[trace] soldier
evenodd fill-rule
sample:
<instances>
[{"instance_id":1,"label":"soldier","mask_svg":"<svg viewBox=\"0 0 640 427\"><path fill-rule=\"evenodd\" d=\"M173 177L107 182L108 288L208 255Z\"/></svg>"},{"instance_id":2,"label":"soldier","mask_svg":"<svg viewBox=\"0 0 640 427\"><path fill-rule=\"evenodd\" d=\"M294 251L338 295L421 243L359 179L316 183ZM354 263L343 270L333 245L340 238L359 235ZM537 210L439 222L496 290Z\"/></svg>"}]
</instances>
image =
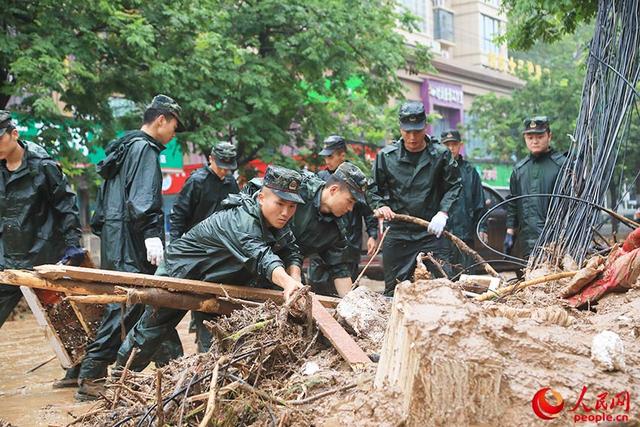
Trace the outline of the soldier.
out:
<instances>
[{"instance_id":1,"label":"soldier","mask_svg":"<svg viewBox=\"0 0 640 427\"><path fill-rule=\"evenodd\" d=\"M266 172L263 188L253 196L245 194L232 195L224 201L223 208L194 227L182 237L172 242L167 249L164 265L158 270L157 275L239 285L256 286L273 284L282 289L286 300L302 285L300 281L287 273L291 266L301 264L301 257L288 221L303 201L299 194L301 176L297 172L277 166L270 166ZM131 365L132 369L141 370L148 365L155 348L166 334L175 333L175 327L184 316L185 311L147 306L144 314L127 336L118 353L117 367L125 365L134 346L139 349Z\"/></svg>"},{"instance_id":2,"label":"soldier","mask_svg":"<svg viewBox=\"0 0 640 427\"><path fill-rule=\"evenodd\" d=\"M357 276L362 244L362 235L363 219L366 224L366 230L368 235L367 246L368 254L371 255L375 251L377 235L377 221L371 209L366 202L358 202L352 211L343 216L347 232L347 247L344 254L345 261L348 265L351 279L355 280ZM324 148L318 155L323 156L327 169L319 171L317 175L326 182L331 175L345 160L346 154L346 142L340 135L332 135L324 140ZM310 259L308 275L310 283L316 293L327 295L335 295L335 289L330 277L328 268L319 256L315 256Z\"/></svg>"},{"instance_id":3,"label":"soldier","mask_svg":"<svg viewBox=\"0 0 640 427\"><path fill-rule=\"evenodd\" d=\"M441 134L441 142L451 151L453 159L457 161L462 181L462 193L456 202L452 205L449 215L449 227L452 233L464 241L471 248L474 244L474 237L479 220L486 211L483 188L479 173L460 153L464 145L458 130L449 130ZM473 264L473 260L467 255L452 247L451 262L456 268L464 268ZM479 237L485 244L488 240L485 223L480 225Z\"/></svg>"},{"instance_id":4,"label":"soldier","mask_svg":"<svg viewBox=\"0 0 640 427\"><path fill-rule=\"evenodd\" d=\"M11 118L10 111L0 110L0 271L6 268L17 269L31 269L37 265L61 262L67 264L79 265L83 261L85 252L81 247L81 231L76 196L59 166L43 148L31 142L20 140L18 131ZM0 327L23 296L19 287L0 284ZM75 385L78 369L68 369L64 379L53 384L55 388Z\"/></svg>"},{"instance_id":5,"label":"soldier","mask_svg":"<svg viewBox=\"0 0 640 427\"><path fill-rule=\"evenodd\" d=\"M406 102L400 107L399 118L402 138L396 142L385 147L377 154L373 169L373 177L369 195L374 213L380 220L392 220L396 213L406 214L428 220L430 224L428 229L408 223L393 222L383 244L383 263L385 278L385 295L393 295L397 282L412 278L418 252L432 252L438 258L445 262L449 261L449 245L440 238L448 220L448 213L461 191L461 182L459 170L449 151L443 145L432 142L426 132L426 117L423 104L419 102Z\"/></svg>"},{"instance_id":6,"label":"soldier","mask_svg":"<svg viewBox=\"0 0 640 427\"><path fill-rule=\"evenodd\" d=\"M552 194L557 177L566 159L565 155L550 148L552 134L547 116L539 116L524 120L523 136L530 154L515 165L510 180L510 194L507 198L529 194ZM516 235L521 242L525 260L529 257L544 226L550 201L549 198L538 197L524 198L508 204L507 209L507 230L504 242L504 252L509 254L514 245Z\"/></svg>"},{"instance_id":7,"label":"soldier","mask_svg":"<svg viewBox=\"0 0 640 427\"><path fill-rule=\"evenodd\" d=\"M162 187L162 175L159 162L159 154L176 133L185 130L180 118L181 107L171 98L164 95L156 95L144 113L143 124L140 130L128 132L121 138L111 143L106 149L107 157L98 164L98 172L105 180L99 192L96 209L92 221L92 229L101 239L101 268L116 271L152 274L163 259L164 226L161 191ZM81 366L79 377L80 388L75 396L80 400L96 399L100 390L99 379L106 376L108 366L115 361L121 341L121 323L127 330L134 325L145 309L141 303L130 307L123 313L119 304L108 304L94 340L88 345ZM180 340L175 331L173 335L166 336L167 342L157 350L156 364L163 365L171 358L182 351Z\"/></svg>"},{"instance_id":8,"label":"soldier","mask_svg":"<svg viewBox=\"0 0 640 427\"><path fill-rule=\"evenodd\" d=\"M292 221L292 229L303 257L319 256L328 267L330 280L332 280L337 294L342 297L351 290L352 282L348 259L345 255L347 250L346 235L348 234L346 224L341 217L352 211L354 206L358 202L365 203L366 179L358 167L348 162L343 162L329 178L326 183L313 173L306 173L302 181L299 193L306 204L299 207ZM261 186L260 179L254 179L241 191L250 194ZM297 280L302 280L302 259L292 267L291 273Z\"/></svg>"},{"instance_id":9,"label":"soldier","mask_svg":"<svg viewBox=\"0 0 640 427\"><path fill-rule=\"evenodd\" d=\"M174 205L170 217L170 231L171 241L180 237L194 226L215 212L221 209L221 203L230 194L235 194L239 192L237 183L231 173L238 168L236 158L237 154L236 147L228 142L220 142L214 146L208 159L209 164L193 172L187 180Z\"/></svg>"},{"instance_id":10,"label":"soldier","mask_svg":"<svg viewBox=\"0 0 640 427\"><path fill-rule=\"evenodd\" d=\"M236 147L228 142L220 142L213 147L209 156L209 164L193 172L187 180L174 205L170 217L170 231L171 241L179 238L197 224L222 208L222 202L228 195L238 193L239 189L236 181L230 173L238 168L236 158L237 154ZM190 330L195 331L199 352L206 352L209 347L205 344L211 341L210 331L203 325L203 320L211 320L213 316L206 313L193 312Z\"/></svg>"}]
</instances>

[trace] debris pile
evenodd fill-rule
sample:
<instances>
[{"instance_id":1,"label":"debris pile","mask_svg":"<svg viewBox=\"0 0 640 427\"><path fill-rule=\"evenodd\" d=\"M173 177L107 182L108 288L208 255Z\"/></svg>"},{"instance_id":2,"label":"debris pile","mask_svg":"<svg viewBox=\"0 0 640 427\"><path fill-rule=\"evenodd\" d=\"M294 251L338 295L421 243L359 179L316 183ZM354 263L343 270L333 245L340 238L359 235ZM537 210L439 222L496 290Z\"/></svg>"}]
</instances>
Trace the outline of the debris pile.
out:
<instances>
[{"instance_id":1,"label":"debris pile","mask_svg":"<svg viewBox=\"0 0 640 427\"><path fill-rule=\"evenodd\" d=\"M208 325L215 336L214 344L209 352L181 358L156 371L131 372L125 369L121 377L112 378L106 384L106 393L101 400L101 407L77 420L80 425L165 425L207 425L210 420L217 425L309 425L312 416L308 406L317 399L355 387L354 375L335 350L321 339L318 329L309 330L308 325L291 316L287 307L281 308L269 300L259 305L238 310Z\"/></svg>"}]
</instances>

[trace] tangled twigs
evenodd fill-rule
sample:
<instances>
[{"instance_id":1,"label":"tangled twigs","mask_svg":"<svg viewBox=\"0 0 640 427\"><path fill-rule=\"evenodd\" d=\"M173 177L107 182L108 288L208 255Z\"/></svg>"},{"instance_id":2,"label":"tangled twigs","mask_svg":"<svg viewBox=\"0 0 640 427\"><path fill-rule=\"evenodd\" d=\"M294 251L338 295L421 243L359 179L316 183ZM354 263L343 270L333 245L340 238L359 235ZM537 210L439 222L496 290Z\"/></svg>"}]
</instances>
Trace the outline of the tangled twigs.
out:
<instances>
[{"instance_id":1,"label":"tangled twigs","mask_svg":"<svg viewBox=\"0 0 640 427\"><path fill-rule=\"evenodd\" d=\"M226 363L228 359L226 356L221 356L218 360L215 365L212 373L208 398L205 414L199 426L200 427L206 427L211 419L216 409L218 387L217 387L219 368L221 364Z\"/></svg>"},{"instance_id":2,"label":"tangled twigs","mask_svg":"<svg viewBox=\"0 0 640 427\"><path fill-rule=\"evenodd\" d=\"M294 292L291 298L281 308L277 317L277 323L279 331L287 322L287 318L290 313L295 317L302 317L299 313L305 313L309 310L305 310L307 304L311 305L310 296L310 286L303 286ZM304 298L303 309L300 310L297 302Z\"/></svg>"},{"instance_id":3,"label":"tangled twigs","mask_svg":"<svg viewBox=\"0 0 640 427\"><path fill-rule=\"evenodd\" d=\"M129 371L130 366L133 360L138 352L138 348L134 347L131 352L123 370L119 382L120 385L124 385L126 379ZM114 409L117 405L120 396L121 388L116 388L113 401L111 405L111 409Z\"/></svg>"},{"instance_id":4,"label":"tangled twigs","mask_svg":"<svg viewBox=\"0 0 640 427\"><path fill-rule=\"evenodd\" d=\"M502 288L495 291L488 291L478 296L474 298L479 301L483 301L503 296L510 293L518 291L531 286L575 276L578 271L573 271L569 272L565 272L557 273L541 277Z\"/></svg>"},{"instance_id":5,"label":"tangled twigs","mask_svg":"<svg viewBox=\"0 0 640 427\"><path fill-rule=\"evenodd\" d=\"M417 256L420 257L424 260L428 260L431 264L435 266L439 273L442 277L447 279L449 278L445 271L444 270L441 263L437 260L434 257L432 252L428 252L427 254L421 253Z\"/></svg>"},{"instance_id":6,"label":"tangled twigs","mask_svg":"<svg viewBox=\"0 0 640 427\"><path fill-rule=\"evenodd\" d=\"M104 397L105 409L83 420L83 425L142 426L159 424L192 426L258 424L277 424L280 411L286 407L292 385L304 379L294 374L301 368L304 355L315 354L315 349L327 346L316 341L319 334L307 338L305 324L295 321L289 315L295 304L293 297L291 304L284 309L269 300L258 307L248 307L233 312L230 316L217 318L215 323L223 338L216 338L209 352L184 357L173 361L162 369L161 374L150 375L144 372L126 371L126 388L116 378L106 385L113 390L125 389L115 402ZM298 300L312 294L306 289L294 295ZM279 316L283 319L281 324L277 323Z\"/></svg>"},{"instance_id":7,"label":"tangled twigs","mask_svg":"<svg viewBox=\"0 0 640 427\"><path fill-rule=\"evenodd\" d=\"M330 395L340 392L348 390L357 386L357 383L352 383L347 385L329 390L304 399L298 400L291 400L284 402L288 405L301 405L309 403Z\"/></svg>"},{"instance_id":8,"label":"tangled twigs","mask_svg":"<svg viewBox=\"0 0 640 427\"><path fill-rule=\"evenodd\" d=\"M369 266L375 258L381 249L385 238L389 230L388 226L383 232L377 247L371 257L367 263L354 282L352 286L351 290L354 290L358 286L359 282L363 276Z\"/></svg>"},{"instance_id":9,"label":"tangled twigs","mask_svg":"<svg viewBox=\"0 0 640 427\"><path fill-rule=\"evenodd\" d=\"M501 277L490 264L485 261L477 252L472 249L463 241L448 231L444 231L443 236L450 240L460 251L472 257L476 261L482 264L486 272L494 277L502 278ZM429 222L423 219L403 214L395 214L392 221L397 221L411 223L422 226L426 228L429 226Z\"/></svg>"}]
</instances>

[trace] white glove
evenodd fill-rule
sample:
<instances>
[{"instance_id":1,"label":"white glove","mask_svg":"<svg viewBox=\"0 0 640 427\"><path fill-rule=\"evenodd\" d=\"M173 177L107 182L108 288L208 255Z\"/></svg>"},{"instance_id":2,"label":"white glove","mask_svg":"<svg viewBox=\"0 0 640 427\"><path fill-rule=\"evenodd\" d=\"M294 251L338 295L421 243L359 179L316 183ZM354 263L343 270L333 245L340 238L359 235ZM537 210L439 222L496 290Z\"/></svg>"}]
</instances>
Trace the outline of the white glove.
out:
<instances>
[{"instance_id":1,"label":"white glove","mask_svg":"<svg viewBox=\"0 0 640 427\"><path fill-rule=\"evenodd\" d=\"M437 238L440 238L443 232L446 225L448 219L448 215L444 212L440 211L431 219L428 227L428 231L433 234L435 234Z\"/></svg>"},{"instance_id":2,"label":"white glove","mask_svg":"<svg viewBox=\"0 0 640 427\"><path fill-rule=\"evenodd\" d=\"M158 266L163 261L164 251L163 244L160 238L156 237L145 239L145 245L147 252L147 260L152 264Z\"/></svg>"}]
</instances>

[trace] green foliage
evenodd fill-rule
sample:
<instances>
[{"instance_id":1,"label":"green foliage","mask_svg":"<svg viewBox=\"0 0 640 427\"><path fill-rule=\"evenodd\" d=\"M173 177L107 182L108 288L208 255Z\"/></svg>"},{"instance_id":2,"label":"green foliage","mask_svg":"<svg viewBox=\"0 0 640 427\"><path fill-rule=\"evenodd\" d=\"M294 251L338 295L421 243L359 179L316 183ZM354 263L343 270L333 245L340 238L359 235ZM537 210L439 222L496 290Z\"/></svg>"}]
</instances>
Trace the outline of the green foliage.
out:
<instances>
[{"instance_id":1,"label":"green foliage","mask_svg":"<svg viewBox=\"0 0 640 427\"><path fill-rule=\"evenodd\" d=\"M175 98L183 107L189 133L180 136L180 143L192 142L204 152L215 140L237 140L242 163L258 156L276 156L280 145L303 142L338 131L347 134L382 139L384 110L376 106L386 105L389 98L401 96L401 84L396 75L397 68L425 69L430 58L427 50L421 47L410 52L395 29L399 21L411 29L412 17L398 13L393 0L261 0L184 0L145 2L138 0L88 0L81 2L59 2L51 0L6 0L0 20L0 109L12 94L23 98L19 109L36 120L46 123L58 123L61 117L58 105L52 101L52 94L58 94L85 145L104 144L115 136L116 129L138 127L143 106L157 93L165 93ZM137 109L122 117L115 118L109 101L115 96L133 101ZM77 144L58 127L58 144L49 146L63 155L71 155ZM356 75L363 81L361 87L354 89L345 84ZM85 135L89 130L96 136L91 143Z\"/></svg>"},{"instance_id":2,"label":"green foliage","mask_svg":"<svg viewBox=\"0 0 640 427\"><path fill-rule=\"evenodd\" d=\"M530 116L545 115L550 118L553 135L552 143L558 150L567 150L571 143L568 133L573 135L580 105L585 69L584 64L587 44L590 39L592 27L585 25L574 34L566 37L552 45L538 43L532 50L525 53L515 53L514 58L529 60L547 69L539 79L522 71L519 77L525 81L524 87L515 90L510 97L499 97L492 93L478 97L474 100L470 113L475 120L468 125L467 130L479 136L486 144L488 155L501 160L507 160L524 157L527 152L522 136L523 120Z\"/></svg>"},{"instance_id":3,"label":"green foliage","mask_svg":"<svg viewBox=\"0 0 640 427\"><path fill-rule=\"evenodd\" d=\"M598 0L501 0L502 9L506 12L508 20L507 32L501 39L508 42L510 49L526 50L530 48L537 42L552 43L559 40L564 36L572 33L582 24L590 21L597 14Z\"/></svg>"}]
</instances>

